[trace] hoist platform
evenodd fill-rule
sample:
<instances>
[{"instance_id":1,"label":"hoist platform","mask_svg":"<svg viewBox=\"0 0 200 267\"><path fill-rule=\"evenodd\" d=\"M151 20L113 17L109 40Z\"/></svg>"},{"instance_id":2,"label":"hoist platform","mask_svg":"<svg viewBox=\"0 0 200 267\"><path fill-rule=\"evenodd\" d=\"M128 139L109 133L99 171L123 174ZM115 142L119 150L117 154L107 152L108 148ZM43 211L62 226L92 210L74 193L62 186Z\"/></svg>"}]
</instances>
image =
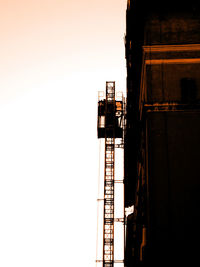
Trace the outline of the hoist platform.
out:
<instances>
[{"instance_id":1,"label":"hoist platform","mask_svg":"<svg viewBox=\"0 0 200 267\"><path fill-rule=\"evenodd\" d=\"M123 112L123 101L115 100L115 83L113 82L107 82L106 85L106 99L100 100L98 102L98 138L122 138L123 136L122 118Z\"/></svg>"}]
</instances>

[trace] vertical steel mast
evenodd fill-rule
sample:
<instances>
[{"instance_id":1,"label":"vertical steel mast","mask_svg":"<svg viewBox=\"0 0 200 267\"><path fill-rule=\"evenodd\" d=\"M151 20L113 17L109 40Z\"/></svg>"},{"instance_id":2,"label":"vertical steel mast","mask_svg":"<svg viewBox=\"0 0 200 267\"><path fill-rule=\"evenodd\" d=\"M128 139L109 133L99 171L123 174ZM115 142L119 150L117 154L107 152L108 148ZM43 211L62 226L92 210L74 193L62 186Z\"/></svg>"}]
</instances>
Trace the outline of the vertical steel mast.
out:
<instances>
[{"instance_id":1,"label":"vertical steel mast","mask_svg":"<svg viewBox=\"0 0 200 267\"><path fill-rule=\"evenodd\" d=\"M115 82L106 82L106 93L105 112L106 116L105 117L105 154L104 177L104 213L103 246L103 267L113 267L114 257L114 174L115 170L114 166L115 152Z\"/></svg>"},{"instance_id":2,"label":"vertical steel mast","mask_svg":"<svg viewBox=\"0 0 200 267\"><path fill-rule=\"evenodd\" d=\"M114 255L114 230L115 222L124 222L124 218L115 218L115 191L115 182L121 182L123 185L123 180L118 179L115 181L115 147L123 147L123 129L124 127L123 120L124 103L123 94L120 100L116 100L115 95L115 82L106 82L106 95L105 99L99 100L98 103L98 138L104 138L105 142L104 167L104 177L103 206L103 250L102 259L96 262L103 262L103 267L113 267L115 262L123 262L119 260L115 260ZM115 144L117 138L122 142Z\"/></svg>"}]
</instances>

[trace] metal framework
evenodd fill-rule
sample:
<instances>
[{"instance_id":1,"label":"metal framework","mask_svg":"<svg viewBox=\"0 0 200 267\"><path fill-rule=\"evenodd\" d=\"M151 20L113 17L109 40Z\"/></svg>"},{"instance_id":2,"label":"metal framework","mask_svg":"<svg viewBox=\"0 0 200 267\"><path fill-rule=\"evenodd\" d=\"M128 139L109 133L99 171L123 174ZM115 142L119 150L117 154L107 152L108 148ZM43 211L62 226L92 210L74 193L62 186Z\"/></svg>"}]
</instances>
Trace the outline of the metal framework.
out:
<instances>
[{"instance_id":1,"label":"metal framework","mask_svg":"<svg viewBox=\"0 0 200 267\"><path fill-rule=\"evenodd\" d=\"M115 82L106 82L106 101L105 112L106 116L105 127L105 164L104 171L105 169L104 176L104 209L103 244L103 267L113 267L114 257L114 173L115 143L115 127L113 127L115 124L115 110L110 109L107 107L111 106L115 108ZM107 133L112 131L112 137L107 137Z\"/></svg>"},{"instance_id":2,"label":"metal framework","mask_svg":"<svg viewBox=\"0 0 200 267\"><path fill-rule=\"evenodd\" d=\"M123 263L123 260L114 260L114 227L116 222L124 223L124 218L115 218L115 183L122 183L123 185L123 180L115 180L115 148L123 148L123 138L124 120L123 116L124 110L124 100L122 94L122 101L116 101L115 96L115 82L106 82L106 96L105 100L99 101L98 132L98 138L104 138L105 140L104 170L104 178L103 217L103 249L102 260L97 260L97 262L102 262L104 267L113 267L115 263ZM120 138L121 142L114 141L116 138Z\"/></svg>"}]
</instances>

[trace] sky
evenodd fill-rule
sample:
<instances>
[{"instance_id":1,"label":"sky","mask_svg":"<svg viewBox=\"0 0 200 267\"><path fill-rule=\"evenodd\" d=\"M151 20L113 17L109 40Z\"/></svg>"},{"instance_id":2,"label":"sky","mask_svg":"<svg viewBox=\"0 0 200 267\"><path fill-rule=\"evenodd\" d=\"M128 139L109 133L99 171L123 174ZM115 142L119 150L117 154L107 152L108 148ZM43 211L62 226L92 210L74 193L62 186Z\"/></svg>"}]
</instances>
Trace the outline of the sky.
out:
<instances>
[{"instance_id":1,"label":"sky","mask_svg":"<svg viewBox=\"0 0 200 267\"><path fill-rule=\"evenodd\" d=\"M125 91L126 83L126 71L124 41L125 29L126 0L5 0L0 0L0 138L0 267L34 267L95 266L96 248L97 187L98 173L99 143L97 139L97 109L98 91L104 91L106 80L116 80L116 91Z\"/></svg>"}]
</instances>

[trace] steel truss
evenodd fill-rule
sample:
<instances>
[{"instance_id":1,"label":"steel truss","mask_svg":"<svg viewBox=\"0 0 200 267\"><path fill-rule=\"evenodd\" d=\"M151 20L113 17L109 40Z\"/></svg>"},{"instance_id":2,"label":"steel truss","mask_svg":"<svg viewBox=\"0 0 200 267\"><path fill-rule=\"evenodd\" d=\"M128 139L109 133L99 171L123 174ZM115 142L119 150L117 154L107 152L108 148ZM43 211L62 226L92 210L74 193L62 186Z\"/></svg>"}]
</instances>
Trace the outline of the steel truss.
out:
<instances>
[{"instance_id":1,"label":"steel truss","mask_svg":"<svg viewBox=\"0 0 200 267\"><path fill-rule=\"evenodd\" d=\"M106 82L106 103L105 112L106 116L105 123L105 154L104 177L104 215L103 238L103 267L113 267L114 257L114 173L115 165L114 167L115 155L115 114L115 110L109 109L109 105L115 108L115 82ZM112 131L112 137L107 138L107 133Z\"/></svg>"},{"instance_id":2,"label":"steel truss","mask_svg":"<svg viewBox=\"0 0 200 267\"><path fill-rule=\"evenodd\" d=\"M99 100L98 105L98 138L105 138L104 168L104 179L103 198L98 199L98 201L103 201L103 253L101 259L96 260L97 263L103 263L103 267L113 267L115 263L124 263L124 260L116 259L114 257L114 229L115 223L124 223L124 218L115 218L115 184L123 184L123 179L115 179L115 148L124 148L124 130L125 122L124 118L125 108L125 102L122 94L115 97L115 82L106 82L106 98ZM119 98L121 100L115 100Z\"/></svg>"}]
</instances>

